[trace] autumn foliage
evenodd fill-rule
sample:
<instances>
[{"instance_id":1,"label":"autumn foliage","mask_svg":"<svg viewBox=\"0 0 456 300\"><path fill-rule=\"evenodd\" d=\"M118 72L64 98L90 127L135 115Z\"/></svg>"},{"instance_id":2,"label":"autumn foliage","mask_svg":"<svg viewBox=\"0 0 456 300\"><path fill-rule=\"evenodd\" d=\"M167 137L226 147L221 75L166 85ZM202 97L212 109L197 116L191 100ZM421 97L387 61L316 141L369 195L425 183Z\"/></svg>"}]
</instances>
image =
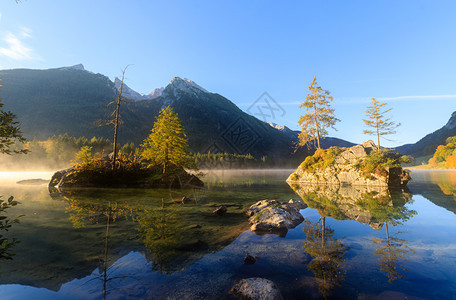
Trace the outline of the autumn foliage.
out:
<instances>
[{"instance_id":1,"label":"autumn foliage","mask_svg":"<svg viewBox=\"0 0 456 300\"><path fill-rule=\"evenodd\" d=\"M447 138L444 145L438 146L433 156L429 161L429 164L433 167L437 167L453 169L456 168L456 136Z\"/></svg>"}]
</instances>

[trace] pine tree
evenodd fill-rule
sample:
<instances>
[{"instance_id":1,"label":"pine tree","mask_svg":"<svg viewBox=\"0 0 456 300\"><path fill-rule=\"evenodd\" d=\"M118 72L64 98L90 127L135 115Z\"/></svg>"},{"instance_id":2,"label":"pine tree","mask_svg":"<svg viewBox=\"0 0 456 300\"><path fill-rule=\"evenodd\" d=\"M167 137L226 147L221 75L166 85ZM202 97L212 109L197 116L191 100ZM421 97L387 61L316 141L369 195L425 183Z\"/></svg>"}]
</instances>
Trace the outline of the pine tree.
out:
<instances>
[{"instance_id":1,"label":"pine tree","mask_svg":"<svg viewBox=\"0 0 456 300\"><path fill-rule=\"evenodd\" d=\"M5 111L1 109L3 107L3 103L0 102L0 154L7 154L9 155L14 153L18 154L25 153L23 154L30 152L26 149L18 150L14 150L10 149L17 143L25 144L26 140L22 135L22 133L18 125L19 124L16 120L16 115L9 111ZM0 84L0 89L2 86Z\"/></svg>"},{"instance_id":2,"label":"pine tree","mask_svg":"<svg viewBox=\"0 0 456 300\"><path fill-rule=\"evenodd\" d=\"M142 157L149 161L149 166L160 165L163 167L163 173L166 173L167 169L170 164L181 167L196 169L192 155L188 150L188 143L185 131L177 115L170 106L168 106L161 110L159 115L156 120L149 136L146 138L141 146L142 150L141 152Z\"/></svg>"},{"instance_id":3,"label":"pine tree","mask_svg":"<svg viewBox=\"0 0 456 300\"><path fill-rule=\"evenodd\" d=\"M367 119L363 119L364 123L368 126L373 128L373 130L364 130L363 134L373 135L377 135L377 149L380 150L380 136L395 134L397 132L394 130L402 124L396 124L389 118L385 118L385 116L392 108L387 109L382 107L387 106L387 103L382 103L374 98L372 98L372 105L367 107L366 113Z\"/></svg>"},{"instance_id":4,"label":"pine tree","mask_svg":"<svg viewBox=\"0 0 456 300\"><path fill-rule=\"evenodd\" d=\"M335 118L334 111L331 107L331 103L333 98L327 90L323 90L317 83L315 76L309 88L310 93L306 95L306 100L299 107L305 107L307 112L305 115L300 117L298 124L303 128L299 136L299 146L303 146L312 142L317 142L317 149L321 148L320 140L325 137L328 133L326 129L329 127L335 129L334 125L339 119Z\"/></svg>"}]
</instances>

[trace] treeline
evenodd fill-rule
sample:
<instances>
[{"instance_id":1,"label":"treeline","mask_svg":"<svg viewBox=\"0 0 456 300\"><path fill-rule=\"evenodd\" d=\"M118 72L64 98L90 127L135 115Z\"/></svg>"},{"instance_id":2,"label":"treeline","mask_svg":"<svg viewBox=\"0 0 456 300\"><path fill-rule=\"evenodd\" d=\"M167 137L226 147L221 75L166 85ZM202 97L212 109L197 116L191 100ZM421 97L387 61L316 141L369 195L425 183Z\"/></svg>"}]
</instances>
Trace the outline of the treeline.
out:
<instances>
[{"instance_id":1,"label":"treeline","mask_svg":"<svg viewBox=\"0 0 456 300\"><path fill-rule=\"evenodd\" d=\"M83 137L76 137L66 134L49 137L47 140L39 140L35 138L24 145L30 153L23 155L0 156L1 170L53 170L67 168L74 162L77 153L84 147L90 147L92 154L102 156L107 155L112 152L113 144L110 140L102 137L94 137L90 139ZM279 166L277 161L264 156L257 158L250 154L244 155L225 153L197 153L192 156L198 169L221 169L254 168L270 168ZM139 154L139 147L133 143L128 143L123 145L119 145L119 153L127 155Z\"/></svg>"},{"instance_id":2,"label":"treeline","mask_svg":"<svg viewBox=\"0 0 456 300\"><path fill-rule=\"evenodd\" d=\"M45 170L63 168L68 168L82 147L91 147L93 153L98 153L102 155L111 153L113 148L113 143L108 139L100 137L94 137L90 139L83 137L74 137L64 133L63 135L53 136L46 140L40 141L35 138L24 145L25 149L29 150L29 154L23 155L0 156L1 160L2 169L13 170ZM119 152L126 154L132 154L136 148L133 143L128 143L120 146Z\"/></svg>"},{"instance_id":3,"label":"treeline","mask_svg":"<svg viewBox=\"0 0 456 300\"><path fill-rule=\"evenodd\" d=\"M445 145L438 146L433 156L429 161L430 166L434 168L452 168L450 169L456 168L456 136L452 137L446 138Z\"/></svg>"},{"instance_id":4,"label":"treeline","mask_svg":"<svg viewBox=\"0 0 456 300\"><path fill-rule=\"evenodd\" d=\"M224 153L213 153L209 152L205 154L198 153L194 155L195 162L199 169L227 169L250 168L260 168L273 167L273 161L264 156L258 159L254 157L250 154L244 155Z\"/></svg>"}]
</instances>

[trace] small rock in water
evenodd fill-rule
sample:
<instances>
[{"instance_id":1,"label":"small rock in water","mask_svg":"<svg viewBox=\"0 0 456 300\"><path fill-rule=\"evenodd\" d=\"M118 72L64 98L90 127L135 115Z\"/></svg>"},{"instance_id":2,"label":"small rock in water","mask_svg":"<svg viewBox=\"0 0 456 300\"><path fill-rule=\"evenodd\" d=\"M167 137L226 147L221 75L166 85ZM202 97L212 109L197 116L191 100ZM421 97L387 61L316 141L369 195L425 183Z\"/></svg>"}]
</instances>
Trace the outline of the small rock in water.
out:
<instances>
[{"instance_id":1,"label":"small rock in water","mask_svg":"<svg viewBox=\"0 0 456 300\"><path fill-rule=\"evenodd\" d=\"M283 299L281 294L274 282L263 278L249 278L247 279L243 279L239 281L234 285L230 291L231 294L240 299L259 300L281 300Z\"/></svg>"},{"instance_id":2,"label":"small rock in water","mask_svg":"<svg viewBox=\"0 0 456 300\"><path fill-rule=\"evenodd\" d=\"M220 206L216 208L212 211L212 213L220 216L225 214L227 211L227 207L223 205L221 206Z\"/></svg>"},{"instance_id":3,"label":"small rock in water","mask_svg":"<svg viewBox=\"0 0 456 300\"><path fill-rule=\"evenodd\" d=\"M181 203L183 204L187 204L191 202L194 202L194 200L185 196L181 199Z\"/></svg>"},{"instance_id":4,"label":"small rock in water","mask_svg":"<svg viewBox=\"0 0 456 300\"><path fill-rule=\"evenodd\" d=\"M251 255L248 253L247 253L243 260L243 263L246 265L250 265L254 264L257 260L257 257L255 257Z\"/></svg>"},{"instance_id":5,"label":"small rock in water","mask_svg":"<svg viewBox=\"0 0 456 300\"><path fill-rule=\"evenodd\" d=\"M30 185L39 185L48 184L49 182L49 180L37 179L25 179L27 180L23 180L16 182L17 184Z\"/></svg>"}]
</instances>

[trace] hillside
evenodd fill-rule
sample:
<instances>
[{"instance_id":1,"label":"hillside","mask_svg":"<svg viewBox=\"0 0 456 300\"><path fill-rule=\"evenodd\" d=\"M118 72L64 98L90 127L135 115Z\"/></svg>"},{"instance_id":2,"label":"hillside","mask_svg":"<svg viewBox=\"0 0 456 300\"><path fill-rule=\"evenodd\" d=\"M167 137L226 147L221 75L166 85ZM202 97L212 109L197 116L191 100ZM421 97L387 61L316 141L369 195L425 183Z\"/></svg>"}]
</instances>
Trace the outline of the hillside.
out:
<instances>
[{"instance_id":1,"label":"hillside","mask_svg":"<svg viewBox=\"0 0 456 300\"><path fill-rule=\"evenodd\" d=\"M437 147L441 145L445 144L445 140L449 137L456 136L456 112L453 112L451 116L446 125L432 133L428 134L417 142L413 144L407 144L396 148L397 151L403 154L410 155L415 157L419 157L429 155L433 155Z\"/></svg>"},{"instance_id":2,"label":"hillside","mask_svg":"<svg viewBox=\"0 0 456 300\"><path fill-rule=\"evenodd\" d=\"M125 95L131 103L123 104L121 108L122 125L119 134L120 143L133 142L138 145L149 133L160 110L169 105L177 112L187 132L190 149L194 152L222 152L242 154L249 153L257 157L266 155L272 158L288 159L293 155L298 160L307 154L307 150L301 150L296 154L292 154L292 147L298 134L290 130L293 134L276 128L242 111L231 101L216 93L211 93L190 80L176 77L166 87L153 90L150 94L142 95L125 86ZM0 91L0 97L5 105L5 110L10 110L16 114L26 137L30 139L36 137L42 140L54 135L67 133L72 136L84 136L89 138L96 136L112 139L112 127L99 127L96 120L107 120L115 107L106 105L115 99L119 81L112 82L107 76L86 71L82 65L76 66L45 70L16 69L0 71L0 77L4 86ZM334 145L351 146L349 142L333 138L324 139L325 148Z\"/></svg>"}]
</instances>

